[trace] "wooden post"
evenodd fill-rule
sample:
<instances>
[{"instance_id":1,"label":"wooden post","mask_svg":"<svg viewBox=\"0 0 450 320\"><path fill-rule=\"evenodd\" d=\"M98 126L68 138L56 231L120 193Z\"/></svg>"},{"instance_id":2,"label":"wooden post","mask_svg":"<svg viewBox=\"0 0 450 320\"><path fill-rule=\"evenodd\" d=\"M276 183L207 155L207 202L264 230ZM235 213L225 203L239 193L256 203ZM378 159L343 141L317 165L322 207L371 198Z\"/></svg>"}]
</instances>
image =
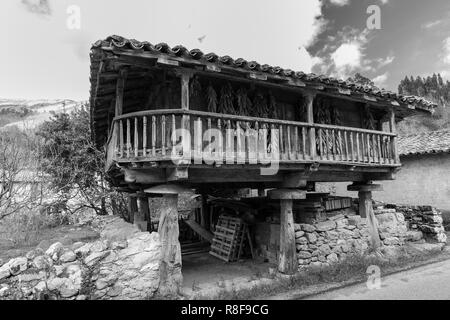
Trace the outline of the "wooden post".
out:
<instances>
[{"instance_id":1,"label":"wooden post","mask_svg":"<svg viewBox=\"0 0 450 320\"><path fill-rule=\"evenodd\" d=\"M389 122L390 132L396 134L397 134L396 127L395 117L395 113L393 108L390 108L389 113ZM398 164L400 163L399 152L398 154L397 145L397 139L398 138L394 137L392 139L392 146L394 155L395 163Z\"/></svg>"},{"instance_id":2,"label":"wooden post","mask_svg":"<svg viewBox=\"0 0 450 320\"><path fill-rule=\"evenodd\" d=\"M160 236L161 246L160 280L159 291L163 295L177 295L182 284L182 278L181 269L182 265L181 254L181 248L178 237L179 237L178 212L177 208L178 200L178 194L163 194L163 202L160 211L160 217L158 231Z\"/></svg>"},{"instance_id":3,"label":"wooden post","mask_svg":"<svg viewBox=\"0 0 450 320\"><path fill-rule=\"evenodd\" d=\"M134 218L135 214L138 210L137 200L136 196L132 195L128 195L128 209L129 221L130 223L134 223Z\"/></svg>"},{"instance_id":4,"label":"wooden post","mask_svg":"<svg viewBox=\"0 0 450 320\"><path fill-rule=\"evenodd\" d=\"M149 231L149 226L151 225L151 221L149 219L150 214L149 210L148 197L144 195L140 195L137 197L138 203L138 210L135 214L134 219L134 225L135 225L142 231Z\"/></svg>"},{"instance_id":5,"label":"wooden post","mask_svg":"<svg viewBox=\"0 0 450 320\"><path fill-rule=\"evenodd\" d=\"M298 261L296 249L296 245L293 213L292 208L294 199L306 199L306 192L304 191L293 189L277 189L275 190L271 190L267 193L270 199L276 199L280 200L280 252L278 268L280 273L291 275L296 273L298 269Z\"/></svg>"},{"instance_id":6,"label":"wooden post","mask_svg":"<svg viewBox=\"0 0 450 320\"><path fill-rule=\"evenodd\" d=\"M372 202L372 191L382 191L382 186L373 184L354 184L347 187L348 191L358 191L359 201L359 213L362 218L366 218L367 224L371 237L371 245L373 250L378 250L381 245L380 237L378 230L378 223L376 218L374 214Z\"/></svg>"},{"instance_id":7,"label":"wooden post","mask_svg":"<svg viewBox=\"0 0 450 320\"><path fill-rule=\"evenodd\" d=\"M183 281L181 270L182 266L181 253L181 248L179 240L178 209L178 193L190 190L177 185L172 185L168 184L149 188L143 191L151 194L163 194L161 207L159 208L160 214L158 230L161 243L160 274L160 279L158 291L162 296L174 296L178 294Z\"/></svg>"},{"instance_id":8,"label":"wooden post","mask_svg":"<svg viewBox=\"0 0 450 320\"><path fill-rule=\"evenodd\" d=\"M189 82L193 74L192 72L188 71L179 71L178 75L181 80L181 110L190 110L190 97ZM189 115L184 115L183 113L181 120L181 128L186 130L190 133L190 119ZM188 151L189 153L191 147L190 136L183 133L182 138L183 147L189 150L183 150L184 152ZM187 155L183 154L184 156L188 156L190 160L190 154Z\"/></svg>"},{"instance_id":9,"label":"wooden post","mask_svg":"<svg viewBox=\"0 0 450 320\"><path fill-rule=\"evenodd\" d=\"M306 96L306 103L307 121L310 125L314 123L314 114L313 105L315 96L316 95L312 93L308 93ZM316 128L313 127L309 128L309 135L310 155L311 159L315 159L316 157L316 134L315 129Z\"/></svg>"},{"instance_id":10,"label":"wooden post","mask_svg":"<svg viewBox=\"0 0 450 320\"><path fill-rule=\"evenodd\" d=\"M115 116L119 116L123 114L123 100L125 81L127 76L128 70L126 69L122 69L119 71L119 75L117 81L116 89L115 110Z\"/></svg>"}]
</instances>

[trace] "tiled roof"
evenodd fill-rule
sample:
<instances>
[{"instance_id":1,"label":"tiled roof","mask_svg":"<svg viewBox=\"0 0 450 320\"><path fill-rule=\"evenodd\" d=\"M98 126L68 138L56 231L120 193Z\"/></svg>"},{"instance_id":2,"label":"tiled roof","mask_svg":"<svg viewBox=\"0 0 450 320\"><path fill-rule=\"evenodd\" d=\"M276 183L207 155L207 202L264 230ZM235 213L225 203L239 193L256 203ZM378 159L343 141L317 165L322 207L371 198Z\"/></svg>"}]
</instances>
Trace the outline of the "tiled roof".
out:
<instances>
[{"instance_id":1,"label":"tiled roof","mask_svg":"<svg viewBox=\"0 0 450 320\"><path fill-rule=\"evenodd\" d=\"M398 139L399 154L403 156L410 155L424 154L441 153L450 152L450 129L445 129L443 130L435 131L413 135L403 136Z\"/></svg>"},{"instance_id":2,"label":"tiled roof","mask_svg":"<svg viewBox=\"0 0 450 320\"><path fill-rule=\"evenodd\" d=\"M399 103L409 105L432 113L437 104L430 102L423 98L414 96L406 96L375 87L365 86L348 81L311 73L309 74L304 73L265 64L261 64L255 61L248 61L242 58L234 59L229 56L219 56L214 53L205 54L201 50L197 49L189 50L181 45L171 47L165 43L160 43L154 45L146 41L141 42L133 39L127 39L113 34L104 40L100 40L94 43L92 47L93 51L108 47L120 50L131 50L137 53L146 52L171 56L175 59L183 59L186 61L197 61L205 64L213 64L219 66L227 66L242 71L256 72L269 75L286 77L295 80L300 80L306 83L315 85L321 84L346 90L350 90L351 93L364 94L377 98L393 100Z\"/></svg>"}]
</instances>

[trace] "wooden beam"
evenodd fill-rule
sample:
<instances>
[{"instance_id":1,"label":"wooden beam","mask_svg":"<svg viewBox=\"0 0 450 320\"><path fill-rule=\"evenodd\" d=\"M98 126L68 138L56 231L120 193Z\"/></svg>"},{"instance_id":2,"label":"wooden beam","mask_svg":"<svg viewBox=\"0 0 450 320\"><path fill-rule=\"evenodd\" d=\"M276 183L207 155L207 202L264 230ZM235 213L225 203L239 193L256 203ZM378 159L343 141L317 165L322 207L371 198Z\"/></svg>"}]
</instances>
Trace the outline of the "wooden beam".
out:
<instances>
[{"instance_id":1,"label":"wooden beam","mask_svg":"<svg viewBox=\"0 0 450 320\"><path fill-rule=\"evenodd\" d=\"M195 221L191 219L187 219L189 220L184 220L184 221L190 228L204 239L209 242L211 243L213 238L213 234L207 230Z\"/></svg>"},{"instance_id":2,"label":"wooden beam","mask_svg":"<svg viewBox=\"0 0 450 320\"><path fill-rule=\"evenodd\" d=\"M125 68L120 70L118 79L117 80L116 93L115 116L119 116L123 114L123 100L124 92L125 80L127 76L127 69Z\"/></svg>"}]
</instances>

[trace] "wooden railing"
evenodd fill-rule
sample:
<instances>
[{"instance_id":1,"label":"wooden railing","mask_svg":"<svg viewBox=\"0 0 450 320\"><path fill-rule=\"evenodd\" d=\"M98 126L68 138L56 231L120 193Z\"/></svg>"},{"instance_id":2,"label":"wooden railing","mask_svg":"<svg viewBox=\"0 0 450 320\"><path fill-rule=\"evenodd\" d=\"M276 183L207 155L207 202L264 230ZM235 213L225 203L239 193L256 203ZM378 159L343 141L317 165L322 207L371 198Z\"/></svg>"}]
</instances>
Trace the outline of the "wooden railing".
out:
<instances>
[{"instance_id":1,"label":"wooden railing","mask_svg":"<svg viewBox=\"0 0 450 320\"><path fill-rule=\"evenodd\" d=\"M391 133L353 128L279 120L231 115L176 109L168 109L137 112L115 117L108 144L108 159L122 162L153 161L173 160L175 156L201 161L213 157L216 164L227 163L268 163L272 158L287 163L303 162L348 163L377 166L382 165L399 165L396 154L396 135ZM186 131L177 132L178 128Z\"/></svg>"}]
</instances>

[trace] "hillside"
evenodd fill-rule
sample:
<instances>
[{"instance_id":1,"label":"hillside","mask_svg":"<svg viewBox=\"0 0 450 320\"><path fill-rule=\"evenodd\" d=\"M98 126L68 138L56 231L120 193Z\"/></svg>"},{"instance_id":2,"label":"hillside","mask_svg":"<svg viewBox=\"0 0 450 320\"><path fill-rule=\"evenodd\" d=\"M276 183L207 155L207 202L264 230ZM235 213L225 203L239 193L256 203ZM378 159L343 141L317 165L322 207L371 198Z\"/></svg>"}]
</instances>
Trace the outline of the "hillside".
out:
<instances>
[{"instance_id":1,"label":"hillside","mask_svg":"<svg viewBox=\"0 0 450 320\"><path fill-rule=\"evenodd\" d=\"M50 118L52 112L60 113L61 112L69 112L84 102L81 101L77 101L65 99L49 100L36 100L14 99L0 99L0 128L14 127L15 126L21 129L33 129Z\"/></svg>"},{"instance_id":2,"label":"hillside","mask_svg":"<svg viewBox=\"0 0 450 320\"><path fill-rule=\"evenodd\" d=\"M435 113L431 116L427 115L412 117L407 119L399 124L399 134L404 135L420 133L448 128L450 128L450 82L448 81L444 82L440 74L433 74L432 76L424 77L407 77L399 83L398 91L400 94L421 96L433 102L437 103L438 107Z\"/></svg>"}]
</instances>

